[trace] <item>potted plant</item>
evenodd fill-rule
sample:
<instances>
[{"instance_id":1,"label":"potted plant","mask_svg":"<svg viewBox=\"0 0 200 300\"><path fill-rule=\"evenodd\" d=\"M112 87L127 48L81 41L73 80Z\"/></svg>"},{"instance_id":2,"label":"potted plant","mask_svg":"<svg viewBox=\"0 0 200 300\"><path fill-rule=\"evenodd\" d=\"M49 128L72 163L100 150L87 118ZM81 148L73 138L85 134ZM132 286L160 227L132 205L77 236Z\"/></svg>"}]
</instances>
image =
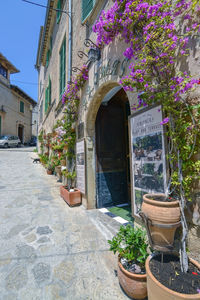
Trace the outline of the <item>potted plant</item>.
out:
<instances>
[{"instance_id":1,"label":"potted plant","mask_svg":"<svg viewBox=\"0 0 200 300\"><path fill-rule=\"evenodd\" d=\"M158 251L160 247L172 248L173 247L175 231L180 226L181 214L180 210L179 201L171 197L168 197L164 194L145 194L143 197L143 201L141 209L141 216L146 218L146 222L148 222L148 226L150 233L152 241L152 246L156 246Z\"/></svg>"},{"instance_id":2,"label":"potted plant","mask_svg":"<svg viewBox=\"0 0 200 300\"><path fill-rule=\"evenodd\" d=\"M81 193L79 189L75 188L74 187L74 181L76 177L76 172L70 172L66 170L65 170L61 173L69 180L67 181L71 183L68 185L60 186L60 195L69 206L73 206L80 205L82 201L81 197Z\"/></svg>"},{"instance_id":3,"label":"potted plant","mask_svg":"<svg viewBox=\"0 0 200 300\"><path fill-rule=\"evenodd\" d=\"M55 167L50 161L47 165L47 173L48 175L52 175L54 171Z\"/></svg>"},{"instance_id":4,"label":"potted plant","mask_svg":"<svg viewBox=\"0 0 200 300\"><path fill-rule=\"evenodd\" d=\"M182 272L180 264L180 260L178 256L170 254L165 254L162 258L162 254L153 254L147 258L146 262L147 284L148 296L148 300L182 300L180 299L200 300L200 265L194 259L189 259L189 267L187 273Z\"/></svg>"},{"instance_id":5,"label":"potted plant","mask_svg":"<svg viewBox=\"0 0 200 300\"><path fill-rule=\"evenodd\" d=\"M122 288L129 297L136 299L142 299L146 298L147 294L146 276L145 265L146 258L148 257L148 251L147 253L148 244L146 240L146 236L145 231L139 228L134 228L129 224L126 226L121 226L119 232L110 240L108 242L110 245L110 251L116 252L118 253L118 276L119 282Z\"/></svg>"}]
</instances>

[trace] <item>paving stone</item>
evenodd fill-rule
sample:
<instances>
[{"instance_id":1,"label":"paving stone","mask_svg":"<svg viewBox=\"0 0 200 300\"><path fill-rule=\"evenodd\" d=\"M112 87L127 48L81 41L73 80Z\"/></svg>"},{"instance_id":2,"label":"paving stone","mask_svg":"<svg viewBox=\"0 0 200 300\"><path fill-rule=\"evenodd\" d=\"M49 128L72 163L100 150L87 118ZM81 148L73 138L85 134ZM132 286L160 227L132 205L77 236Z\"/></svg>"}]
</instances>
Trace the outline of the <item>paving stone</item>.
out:
<instances>
[{"instance_id":1,"label":"paving stone","mask_svg":"<svg viewBox=\"0 0 200 300\"><path fill-rule=\"evenodd\" d=\"M50 265L48 264L43 263L39 263L37 264L36 264L32 270L35 280L36 281L38 285L42 285L42 284L50 279L51 271Z\"/></svg>"},{"instance_id":2,"label":"paving stone","mask_svg":"<svg viewBox=\"0 0 200 300\"><path fill-rule=\"evenodd\" d=\"M37 230L37 234L42 235L48 234L52 233L52 230L48 227L50 226L46 226L42 227L38 227Z\"/></svg>"},{"instance_id":3,"label":"paving stone","mask_svg":"<svg viewBox=\"0 0 200 300\"><path fill-rule=\"evenodd\" d=\"M30 234L26 236L25 239L28 243L34 242L37 238L38 237L34 234Z\"/></svg>"},{"instance_id":4,"label":"paving stone","mask_svg":"<svg viewBox=\"0 0 200 300\"><path fill-rule=\"evenodd\" d=\"M42 236L44 237L40 237L37 241L37 243L41 244L49 242L51 240L46 236Z\"/></svg>"},{"instance_id":5,"label":"paving stone","mask_svg":"<svg viewBox=\"0 0 200 300\"><path fill-rule=\"evenodd\" d=\"M7 239L9 239L17 235L27 227L30 225L26 224L20 224L18 225L17 225L11 228L8 234L7 235L6 234L4 238Z\"/></svg>"},{"instance_id":6,"label":"paving stone","mask_svg":"<svg viewBox=\"0 0 200 300\"><path fill-rule=\"evenodd\" d=\"M5 255L0 257L0 267L6 265L10 264L11 260L11 254L9 253Z\"/></svg>"},{"instance_id":7,"label":"paving stone","mask_svg":"<svg viewBox=\"0 0 200 300\"><path fill-rule=\"evenodd\" d=\"M28 276L27 271L25 266L21 265L18 265L14 267L14 268L9 274L6 278L5 281L6 285L6 289L11 290L9 289L18 290L25 286L28 280Z\"/></svg>"},{"instance_id":8,"label":"paving stone","mask_svg":"<svg viewBox=\"0 0 200 300\"><path fill-rule=\"evenodd\" d=\"M25 260L26 262L33 263L36 259L37 255L35 250L32 246L26 245L21 245L23 246L18 246L16 252L16 254L19 260Z\"/></svg>"},{"instance_id":9,"label":"paving stone","mask_svg":"<svg viewBox=\"0 0 200 300\"><path fill-rule=\"evenodd\" d=\"M62 262L54 268L54 276L59 279L63 281L67 284L72 280L75 273L75 269L73 264L70 260L69 262L64 261Z\"/></svg>"}]
</instances>

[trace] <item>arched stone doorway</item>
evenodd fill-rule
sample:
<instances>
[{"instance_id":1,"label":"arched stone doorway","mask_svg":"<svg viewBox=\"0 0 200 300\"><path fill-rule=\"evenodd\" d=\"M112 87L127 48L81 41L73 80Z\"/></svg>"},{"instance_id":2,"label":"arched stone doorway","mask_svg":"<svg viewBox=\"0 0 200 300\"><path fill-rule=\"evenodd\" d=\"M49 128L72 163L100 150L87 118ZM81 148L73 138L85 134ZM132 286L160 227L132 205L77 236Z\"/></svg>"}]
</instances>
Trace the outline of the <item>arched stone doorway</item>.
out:
<instances>
[{"instance_id":1,"label":"arched stone doorway","mask_svg":"<svg viewBox=\"0 0 200 300\"><path fill-rule=\"evenodd\" d=\"M119 85L115 82L109 82L101 86L94 96L89 106L86 119L86 136L87 174L87 207L91 208L108 206L130 202L130 182L129 159L128 130L128 116L130 113L130 108L128 98L123 89L120 89ZM105 102L106 96L114 87L119 87L117 93L106 101Z\"/></svg>"},{"instance_id":2,"label":"arched stone doorway","mask_svg":"<svg viewBox=\"0 0 200 300\"><path fill-rule=\"evenodd\" d=\"M20 124L19 126L18 124L18 136L22 144L24 143L24 126Z\"/></svg>"}]
</instances>

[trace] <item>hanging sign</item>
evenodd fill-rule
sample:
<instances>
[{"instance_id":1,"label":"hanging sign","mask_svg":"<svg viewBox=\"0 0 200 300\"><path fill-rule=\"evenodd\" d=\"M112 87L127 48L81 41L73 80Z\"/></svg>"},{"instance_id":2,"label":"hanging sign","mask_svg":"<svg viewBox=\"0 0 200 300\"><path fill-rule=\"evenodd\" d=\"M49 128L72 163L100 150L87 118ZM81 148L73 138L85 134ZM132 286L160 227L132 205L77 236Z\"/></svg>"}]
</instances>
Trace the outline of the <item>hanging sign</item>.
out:
<instances>
[{"instance_id":1,"label":"hanging sign","mask_svg":"<svg viewBox=\"0 0 200 300\"><path fill-rule=\"evenodd\" d=\"M85 193L85 144L84 139L79 141L76 144L76 163L77 181L77 187L84 195Z\"/></svg>"},{"instance_id":2,"label":"hanging sign","mask_svg":"<svg viewBox=\"0 0 200 300\"><path fill-rule=\"evenodd\" d=\"M135 216L139 216L144 194L149 193L164 193L166 189L166 170L165 153L163 129L163 125L159 124L162 122L162 110L160 105L147 110L130 116L129 120L130 130L131 159L132 181L132 191L134 214Z\"/></svg>"}]
</instances>

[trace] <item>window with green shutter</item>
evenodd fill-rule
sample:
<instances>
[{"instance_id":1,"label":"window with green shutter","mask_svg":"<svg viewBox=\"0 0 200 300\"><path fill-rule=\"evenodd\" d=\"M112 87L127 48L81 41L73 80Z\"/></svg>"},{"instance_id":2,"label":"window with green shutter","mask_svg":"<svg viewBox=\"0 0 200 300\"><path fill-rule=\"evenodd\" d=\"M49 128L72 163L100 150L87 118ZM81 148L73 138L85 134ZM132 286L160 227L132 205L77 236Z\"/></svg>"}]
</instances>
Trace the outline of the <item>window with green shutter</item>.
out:
<instances>
[{"instance_id":1,"label":"window with green shutter","mask_svg":"<svg viewBox=\"0 0 200 300\"><path fill-rule=\"evenodd\" d=\"M46 67L48 67L49 63L50 54L50 50L47 51L46 62Z\"/></svg>"},{"instance_id":2,"label":"window with green shutter","mask_svg":"<svg viewBox=\"0 0 200 300\"><path fill-rule=\"evenodd\" d=\"M51 104L51 80L49 76L49 80L48 93L48 106L52 105Z\"/></svg>"},{"instance_id":3,"label":"window with green shutter","mask_svg":"<svg viewBox=\"0 0 200 300\"><path fill-rule=\"evenodd\" d=\"M61 12L63 0L58 0L57 5L56 20L58 24L60 21L61 16Z\"/></svg>"},{"instance_id":4,"label":"window with green shutter","mask_svg":"<svg viewBox=\"0 0 200 300\"><path fill-rule=\"evenodd\" d=\"M95 2L95 0L82 0L82 22L88 17L94 6Z\"/></svg>"},{"instance_id":5,"label":"window with green shutter","mask_svg":"<svg viewBox=\"0 0 200 300\"><path fill-rule=\"evenodd\" d=\"M64 94L65 87L66 71L66 40L65 37L63 42L59 53L60 57L60 74L59 79L60 93L60 97L62 97L63 92Z\"/></svg>"},{"instance_id":6,"label":"window with green shutter","mask_svg":"<svg viewBox=\"0 0 200 300\"><path fill-rule=\"evenodd\" d=\"M20 101L20 112L23 113L24 113L24 102Z\"/></svg>"},{"instance_id":7,"label":"window with green shutter","mask_svg":"<svg viewBox=\"0 0 200 300\"><path fill-rule=\"evenodd\" d=\"M51 80L49 76L49 82L48 86L45 91L45 113L46 113L48 109L51 104Z\"/></svg>"}]
</instances>

